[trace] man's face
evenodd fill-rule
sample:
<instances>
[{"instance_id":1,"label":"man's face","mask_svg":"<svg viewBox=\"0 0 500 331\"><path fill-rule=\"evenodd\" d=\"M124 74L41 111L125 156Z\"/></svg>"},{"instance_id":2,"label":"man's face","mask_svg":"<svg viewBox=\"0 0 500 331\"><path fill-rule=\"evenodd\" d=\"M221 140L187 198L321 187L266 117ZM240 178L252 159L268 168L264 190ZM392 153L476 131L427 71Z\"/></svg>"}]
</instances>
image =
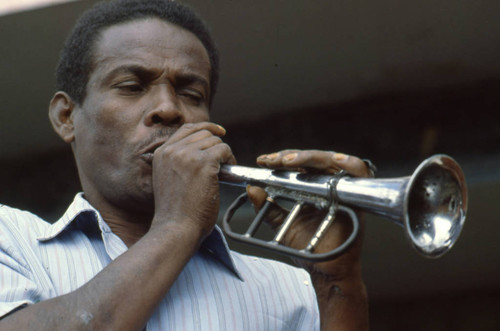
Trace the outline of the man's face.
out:
<instances>
[{"instance_id":1,"label":"man's face","mask_svg":"<svg viewBox=\"0 0 500 331\"><path fill-rule=\"evenodd\" d=\"M73 148L83 188L87 197L126 210L151 210L153 202L151 157L154 147L163 142L183 123L206 121L209 117L208 110L210 91L210 62L205 48L194 34L177 26L155 18L148 18L112 26L102 32L94 50L94 66L87 85L86 97L82 105L74 110L73 117L75 138Z\"/></svg>"}]
</instances>

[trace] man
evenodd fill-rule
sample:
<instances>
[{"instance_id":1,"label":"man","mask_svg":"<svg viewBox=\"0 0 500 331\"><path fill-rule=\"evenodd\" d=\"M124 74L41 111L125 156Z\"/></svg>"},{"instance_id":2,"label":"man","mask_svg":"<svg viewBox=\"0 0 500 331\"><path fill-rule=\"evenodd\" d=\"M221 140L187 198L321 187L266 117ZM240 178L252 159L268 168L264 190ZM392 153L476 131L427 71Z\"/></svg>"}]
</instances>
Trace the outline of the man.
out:
<instances>
[{"instance_id":1,"label":"man","mask_svg":"<svg viewBox=\"0 0 500 331\"><path fill-rule=\"evenodd\" d=\"M49 116L55 131L72 147L83 189L59 221L51 225L31 214L3 206L0 210L0 330L142 330L192 329L233 330L263 330L316 329L367 329L367 303L360 267L360 242L336 261L307 265L311 278L303 271L277 262L249 257L229 251L215 224L219 206L218 172L222 163L235 164L230 147L221 142L226 130L209 120L209 108L215 91L218 73L217 52L201 21L182 5L166 0L124 0L96 6L82 17L66 43L57 72L58 90L50 103ZM331 152L288 150L258 157L258 165L272 168L301 168L332 172L343 169L355 176L369 176L370 170L359 158ZM313 221L299 223L287 237L288 244L299 247L310 235ZM331 229L318 250L326 250L344 237L347 228L340 219ZM258 209L266 197L261 188L248 188L251 199Z\"/></svg>"}]
</instances>

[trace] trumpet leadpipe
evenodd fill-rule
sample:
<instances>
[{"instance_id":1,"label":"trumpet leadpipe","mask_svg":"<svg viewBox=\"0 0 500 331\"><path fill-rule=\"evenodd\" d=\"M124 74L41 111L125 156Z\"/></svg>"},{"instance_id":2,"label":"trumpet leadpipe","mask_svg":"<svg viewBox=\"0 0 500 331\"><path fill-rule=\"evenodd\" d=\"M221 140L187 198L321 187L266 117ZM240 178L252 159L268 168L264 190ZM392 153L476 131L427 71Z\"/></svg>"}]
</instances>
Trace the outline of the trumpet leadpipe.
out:
<instances>
[{"instance_id":1,"label":"trumpet leadpipe","mask_svg":"<svg viewBox=\"0 0 500 331\"><path fill-rule=\"evenodd\" d=\"M263 188L272 196L278 196L295 200L299 200L315 204L320 208L324 208L333 202L332 191L333 176L325 175L303 173L291 171L274 170L261 168L256 168L234 165L222 165L219 175L219 179L221 183L243 187L250 185L258 186Z\"/></svg>"}]
</instances>

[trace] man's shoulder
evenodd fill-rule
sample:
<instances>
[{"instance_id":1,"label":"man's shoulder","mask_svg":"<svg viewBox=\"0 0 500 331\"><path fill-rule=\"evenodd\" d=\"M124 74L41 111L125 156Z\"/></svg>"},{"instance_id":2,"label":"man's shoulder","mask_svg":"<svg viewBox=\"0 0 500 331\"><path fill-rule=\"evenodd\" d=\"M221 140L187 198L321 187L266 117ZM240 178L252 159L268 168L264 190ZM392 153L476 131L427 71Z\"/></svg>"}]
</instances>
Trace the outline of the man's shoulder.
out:
<instances>
[{"instance_id":1,"label":"man's shoulder","mask_svg":"<svg viewBox=\"0 0 500 331\"><path fill-rule=\"evenodd\" d=\"M23 210L2 204L0 204L0 227L4 235L5 234L15 232L25 234L29 233L34 234L39 234L47 228L50 224L38 216L31 212Z\"/></svg>"}]
</instances>

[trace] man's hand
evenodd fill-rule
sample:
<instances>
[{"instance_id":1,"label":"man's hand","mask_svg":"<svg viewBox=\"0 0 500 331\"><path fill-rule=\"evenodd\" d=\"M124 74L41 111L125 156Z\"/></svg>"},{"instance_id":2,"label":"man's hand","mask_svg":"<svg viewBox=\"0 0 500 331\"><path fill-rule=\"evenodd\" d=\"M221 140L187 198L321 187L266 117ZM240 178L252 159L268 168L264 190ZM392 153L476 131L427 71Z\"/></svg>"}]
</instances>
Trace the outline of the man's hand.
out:
<instances>
[{"instance_id":1,"label":"man's hand","mask_svg":"<svg viewBox=\"0 0 500 331\"><path fill-rule=\"evenodd\" d=\"M215 224L219 208L219 187L218 176L220 165L225 163L234 164L235 159L229 146L221 141L226 131L217 124L206 122L192 124L186 124L181 127L161 146L154 152L153 171L153 184L155 203L155 215L152 226L165 222L178 222L187 228L192 228L196 231L200 230L201 239L210 233Z\"/></svg>"},{"instance_id":2,"label":"man's hand","mask_svg":"<svg viewBox=\"0 0 500 331\"><path fill-rule=\"evenodd\" d=\"M321 316L322 330L340 329L353 330L368 328L366 294L361 272L361 252L363 227L361 227L360 235L353 246L346 253L334 260L318 263L312 263L301 261L296 262L310 272L318 298ZM294 170L325 173L336 173L342 170L355 177L369 177L373 176L371 169L359 158L340 153L312 150L286 150L280 152L261 156L256 160L259 165L268 168ZM325 216L325 211L319 211L313 208L306 208L288 232L284 239L284 245L296 248L304 248L313 236L319 224ZM351 222L341 214L337 214L335 220L317 246L314 252L327 252L339 246L351 232ZM257 209L261 207L266 197L266 193L258 187L248 187L249 197ZM270 218L270 224L274 229L281 224L286 214L277 207Z\"/></svg>"},{"instance_id":3,"label":"man's hand","mask_svg":"<svg viewBox=\"0 0 500 331\"><path fill-rule=\"evenodd\" d=\"M212 230L217 216L219 199L218 172L221 163L235 163L230 148L219 139L226 133L223 128L213 123L185 124L162 145L155 150L153 162L153 186L155 202L155 214L150 231L114 260L83 286L65 295L58 296L29 306L2 319L0 330L142 330L160 302L165 296L197 249L200 242Z\"/></svg>"}]
</instances>

